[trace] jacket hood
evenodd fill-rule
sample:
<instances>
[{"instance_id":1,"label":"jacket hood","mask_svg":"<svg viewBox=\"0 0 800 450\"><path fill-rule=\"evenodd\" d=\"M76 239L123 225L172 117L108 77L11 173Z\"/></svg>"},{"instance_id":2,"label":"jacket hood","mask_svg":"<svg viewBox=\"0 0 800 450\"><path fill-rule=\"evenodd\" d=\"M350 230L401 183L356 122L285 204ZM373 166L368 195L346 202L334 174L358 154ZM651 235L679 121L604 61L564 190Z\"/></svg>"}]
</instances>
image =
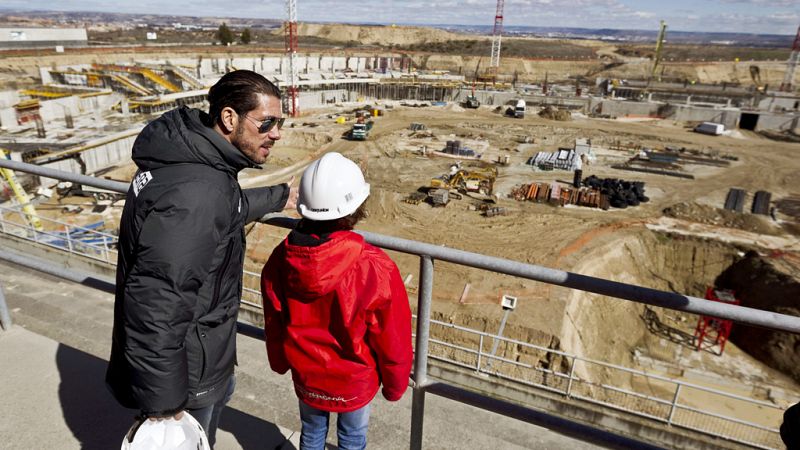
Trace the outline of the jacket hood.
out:
<instances>
[{"instance_id":1,"label":"jacket hood","mask_svg":"<svg viewBox=\"0 0 800 450\"><path fill-rule=\"evenodd\" d=\"M301 299L308 299L324 296L341 284L341 279L356 263L360 258L365 246L365 241L361 235L347 231L331 233L329 241L317 246L309 247L290 244L288 238L283 243L286 252L285 267L286 285L292 296Z\"/></svg>"},{"instance_id":2,"label":"jacket hood","mask_svg":"<svg viewBox=\"0 0 800 450\"><path fill-rule=\"evenodd\" d=\"M167 112L146 126L138 136L133 145L132 158L140 170L150 170L169 165L186 163L203 164L223 171L235 173L245 168L255 168L259 167L234 146L213 129L210 118L205 112L184 106Z\"/></svg>"}]
</instances>

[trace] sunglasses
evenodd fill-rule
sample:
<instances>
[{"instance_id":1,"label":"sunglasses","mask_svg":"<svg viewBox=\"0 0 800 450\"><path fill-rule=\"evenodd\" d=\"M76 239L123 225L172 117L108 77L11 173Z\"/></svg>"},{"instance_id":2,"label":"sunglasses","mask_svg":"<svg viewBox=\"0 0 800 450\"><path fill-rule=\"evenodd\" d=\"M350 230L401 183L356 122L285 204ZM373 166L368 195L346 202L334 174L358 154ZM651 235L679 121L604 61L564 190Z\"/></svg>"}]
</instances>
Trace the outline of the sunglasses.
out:
<instances>
[{"instance_id":1,"label":"sunglasses","mask_svg":"<svg viewBox=\"0 0 800 450\"><path fill-rule=\"evenodd\" d=\"M251 120L258 125L258 132L261 134L267 133L272 130L276 125L279 131L285 122L285 117L279 117L281 118L270 116L262 121L258 120L252 118L247 115L244 116Z\"/></svg>"}]
</instances>

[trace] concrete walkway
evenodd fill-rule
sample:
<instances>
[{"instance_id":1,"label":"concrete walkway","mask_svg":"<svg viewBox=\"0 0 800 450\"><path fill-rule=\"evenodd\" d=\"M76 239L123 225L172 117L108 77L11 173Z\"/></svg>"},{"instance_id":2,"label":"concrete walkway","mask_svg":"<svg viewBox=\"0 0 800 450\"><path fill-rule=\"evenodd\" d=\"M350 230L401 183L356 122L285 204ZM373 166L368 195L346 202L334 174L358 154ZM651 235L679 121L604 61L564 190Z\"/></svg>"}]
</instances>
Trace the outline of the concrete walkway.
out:
<instances>
[{"instance_id":1,"label":"concrete walkway","mask_svg":"<svg viewBox=\"0 0 800 450\"><path fill-rule=\"evenodd\" d=\"M103 381L110 344L113 310L113 297L102 292L26 269L20 269L0 260L0 282L15 326L0 334L0 449L117 449L136 412L119 407L105 388ZM264 342L239 335L238 346L237 390L230 405L222 417L216 450L257 449L299 449L299 422L296 399L289 375L279 376L268 370ZM589 449L598 447L565 437L551 431L428 394L426 401L424 449ZM379 397L374 401L368 441L372 449L400 449L409 447L411 408L411 390L400 401L392 404ZM335 427L331 427L328 442L335 445Z\"/></svg>"}]
</instances>

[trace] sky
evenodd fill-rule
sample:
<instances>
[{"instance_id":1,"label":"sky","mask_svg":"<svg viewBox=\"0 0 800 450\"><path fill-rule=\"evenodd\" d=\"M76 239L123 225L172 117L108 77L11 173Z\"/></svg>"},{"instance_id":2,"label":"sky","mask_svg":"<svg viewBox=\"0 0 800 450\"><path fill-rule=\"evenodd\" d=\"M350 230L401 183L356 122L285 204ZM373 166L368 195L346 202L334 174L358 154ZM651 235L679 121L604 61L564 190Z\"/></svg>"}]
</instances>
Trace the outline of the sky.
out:
<instances>
[{"instance_id":1,"label":"sky","mask_svg":"<svg viewBox=\"0 0 800 450\"><path fill-rule=\"evenodd\" d=\"M670 30L795 35L800 24L800 0L505 0L504 25L658 30L660 20L665 20ZM327 0L296 0L298 21L396 24L493 25L497 0ZM281 0L217 0L213 1L183 0L3 0L0 6L5 9L30 10L82 11L276 19L283 20L285 16L285 3Z\"/></svg>"}]
</instances>

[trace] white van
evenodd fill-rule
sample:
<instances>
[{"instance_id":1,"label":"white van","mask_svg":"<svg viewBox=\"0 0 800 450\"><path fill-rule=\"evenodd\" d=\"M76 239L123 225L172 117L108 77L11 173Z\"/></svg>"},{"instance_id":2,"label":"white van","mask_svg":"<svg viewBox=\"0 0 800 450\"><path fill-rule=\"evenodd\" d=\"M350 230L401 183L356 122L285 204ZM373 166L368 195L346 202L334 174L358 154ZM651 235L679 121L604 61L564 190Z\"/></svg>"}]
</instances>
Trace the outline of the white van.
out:
<instances>
[{"instance_id":1,"label":"white van","mask_svg":"<svg viewBox=\"0 0 800 450\"><path fill-rule=\"evenodd\" d=\"M703 122L694 128L694 131L700 133L712 135L719 135L723 134L724 130L724 126L723 124L708 122Z\"/></svg>"},{"instance_id":2,"label":"white van","mask_svg":"<svg viewBox=\"0 0 800 450\"><path fill-rule=\"evenodd\" d=\"M524 118L524 117L526 110L526 101L521 99L517 101L516 106L514 112L514 117L517 118Z\"/></svg>"}]
</instances>

